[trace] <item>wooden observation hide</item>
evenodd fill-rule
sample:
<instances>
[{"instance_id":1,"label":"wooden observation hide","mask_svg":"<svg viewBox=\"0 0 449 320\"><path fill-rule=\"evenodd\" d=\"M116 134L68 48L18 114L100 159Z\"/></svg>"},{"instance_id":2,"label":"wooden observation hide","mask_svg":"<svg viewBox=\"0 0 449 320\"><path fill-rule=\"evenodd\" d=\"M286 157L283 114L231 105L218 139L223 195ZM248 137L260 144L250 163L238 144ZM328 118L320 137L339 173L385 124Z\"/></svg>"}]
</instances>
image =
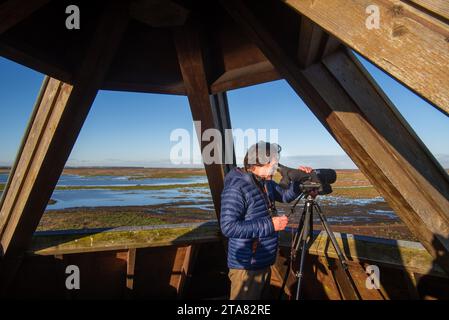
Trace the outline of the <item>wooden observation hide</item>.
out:
<instances>
[{"instance_id":1,"label":"wooden observation hide","mask_svg":"<svg viewBox=\"0 0 449 320\"><path fill-rule=\"evenodd\" d=\"M441 117L449 116L449 4L445 1L403 0L278 0L166 1L160 0L106 1L7 0L0 2L0 55L47 75L43 84L0 203L0 287L3 294L21 295L18 274L30 266L28 253L47 254L40 262L42 266L50 259L75 259L77 250L61 245L47 249L33 235L98 91L103 89L181 95L188 96L193 119L202 121L202 131L213 128L223 131L231 127L226 91L284 78L358 167L368 178L430 254L427 258L438 262L439 273L449 272L449 177L352 52L363 56L441 111ZM113 258L128 276L134 274L135 262L149 252L137 252L130 246L98 249L97 263L106 263L112 259L108 252L115 250ZM183 257L174 261L181 275L166 281L172 281L178 295L182 295L193 257L198 254L197 246L190 244L166 251ZM220 209L220 195L228 166L213 164L205 166L217 215ZM70 30L65 27L66 9L70 5L78 5L81 17L80 29ZM375 5L380 15L380 28L368 28L366 22L370 15L366 8ZM152 260L163 256L161 247L151 253ZM134 288L133 280L123 282L130 291ZM216 239L216 231L207 237ZM174 241L161 239L161 244Z\"/></svg>"}]
</instances>

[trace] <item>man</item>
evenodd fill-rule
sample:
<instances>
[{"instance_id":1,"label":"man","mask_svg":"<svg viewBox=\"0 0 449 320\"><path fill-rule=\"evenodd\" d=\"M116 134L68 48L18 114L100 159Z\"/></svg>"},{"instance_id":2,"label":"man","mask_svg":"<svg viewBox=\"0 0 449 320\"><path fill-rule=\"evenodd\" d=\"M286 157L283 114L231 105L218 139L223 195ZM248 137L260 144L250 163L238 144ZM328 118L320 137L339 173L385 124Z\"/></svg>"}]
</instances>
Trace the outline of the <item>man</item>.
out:
<instances>
[{"instance_id":1,"label":"man","mask_svg":"<svg viewBox=\"0 0 449 320\"><path fill-rule=\"evenodd\" d=\"M230 171L226 176L224 184L224 189L221 196L221 227L222 233L229 238L228 249L228 257L229 277L231 281L231 288L230 299L244 299L253 300L266 298L271 276L271 265L275 262L278 245L278 231L284 230L288 223L288 217L276 215L275 201L284 202L291 202L299 196L299 183L291 183L287 189L283 189L276 183L272 179L278 165L280 148L277 144L272 144L261 141L249 148L244 160L244 169L236 168ZM298 168L309 173L313 170L308 167L302 167Z\"/></svg>"}]
</instances>

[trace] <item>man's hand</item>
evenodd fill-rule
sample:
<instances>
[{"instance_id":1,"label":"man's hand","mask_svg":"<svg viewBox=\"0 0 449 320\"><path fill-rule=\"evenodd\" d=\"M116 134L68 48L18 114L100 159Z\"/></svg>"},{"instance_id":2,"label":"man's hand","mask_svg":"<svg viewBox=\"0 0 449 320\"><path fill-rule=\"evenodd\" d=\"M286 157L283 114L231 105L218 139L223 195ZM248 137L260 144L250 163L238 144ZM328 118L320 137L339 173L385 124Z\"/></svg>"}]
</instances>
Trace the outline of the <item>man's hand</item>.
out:
<instances>
[{"instance_id":1,"label":"man's hand","mask_svg":"<svg viewBox=\"0 0 449 320\"><path fill-rule=\"evenodd\" d=\"M310 173L314 170L310 167L300 166L298 169L307 173Z\"/></svg>"},{"instance_id":2,"label":"man's hand","mask_svg":"<svg viewBox=\"0 0 449 320\"><path fill-rule=\"evenodd\" d=\"M281 231L285 229L288 223L288 217L286 216L276 216L278 217L273 217L272 220L274 226L274 230L277 231Z\"/></svg>"}]
</instances>

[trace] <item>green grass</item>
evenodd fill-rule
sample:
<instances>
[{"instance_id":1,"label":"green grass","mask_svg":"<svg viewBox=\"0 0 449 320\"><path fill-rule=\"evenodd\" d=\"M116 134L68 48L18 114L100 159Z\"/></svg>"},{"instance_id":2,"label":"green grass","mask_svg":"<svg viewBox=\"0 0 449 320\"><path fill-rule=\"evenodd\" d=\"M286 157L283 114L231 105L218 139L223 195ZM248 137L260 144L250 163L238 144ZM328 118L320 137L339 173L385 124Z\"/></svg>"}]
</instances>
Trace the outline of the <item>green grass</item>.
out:
<instances>
[{"instance_id":1,"label":"green grass","mask_svg":"<svg viewBox=\"0 0 449 320\"><path fill-rule=\"evenodd\" d=\"M128 176L128 180L141 180L145 179L164 178L176 178L180 179L185 178L189 178L199 176L205 176L205 174L197 173L190 173L186 172L184 173L168 172L164 172L162 173L153 173L150 175L128 175L124 174L124 176ZM103 173L80 173L76 175L78 175L82 177L97 177L108 176L111 174ZM115 176L123 176L119 174Z\"/></svg>"},{"instance_id":2,"label":"green grass","mask_svg":"<svg viewBox=\"0 0 449 320\"><path fill-rule=\"evenodd\" d=\"M336 196L350 198L374 198L380 196L379 192L372 186L366 186L354 187L350 186L352 187L333 187L333 191L332 196Z\"/></svg>"},{"instance_id":3,"label":"green grass","mask_svg":"<svg viewBox=\"0 0 449 320\"><path fill-rule=\"evenodd\" d=\"M208 183L194 183L192 184L181 184L159 185L145 185L123 186L57 186L56 189L59 190L77 190L96 189L119 190L163 190L167 189L188 188L200 188L209 187Z\"/></svg>"},{"instance_id":4,"label":"green grass","mask_svg":"<svg viewBox=\"0 0 449 320\"><path fill-rule=\"evenodd\" d=\"M163 172L159 173L153 173L150 175L144 175L140 176L138 175L129 177L129 180L139 180L157 178L177 178L175 179L190 178L200 176L207 176L205 175L207 174L198 172L199 173L179 172L180 173L174 172Z\"/></svg>"},{"instance_id":5,"label":"green grass","mask_svg":"<svg viewBox=\"0 0 449 320\"><path fill-rule=\"evenodd\" d=\"M197 176L205 176L205 172L204 169L191 169L183 168L185 169L159 168L137 168L115 167L90 167L86 168L65 168L63 173L68 174L73 174L86 177L107 176L126 176L130 179L134 179L161 178L185 178Z\"/></svg>"},{"instance_id":6,"label":"green grass","mask_svg":"<svg viewBox=\"0 0 449 320\"><path fill-rule=\"evenodd\" d=\"M166 223L164 220L147 215L131 212L124 212L90 211L81 211L77 212L64 213L58 212L46 212L43 216L37 229L38 231L49 230L79 229L92 228L111 228L125 226L134 226L157 225Z\"/></svg>"}]
</instances>

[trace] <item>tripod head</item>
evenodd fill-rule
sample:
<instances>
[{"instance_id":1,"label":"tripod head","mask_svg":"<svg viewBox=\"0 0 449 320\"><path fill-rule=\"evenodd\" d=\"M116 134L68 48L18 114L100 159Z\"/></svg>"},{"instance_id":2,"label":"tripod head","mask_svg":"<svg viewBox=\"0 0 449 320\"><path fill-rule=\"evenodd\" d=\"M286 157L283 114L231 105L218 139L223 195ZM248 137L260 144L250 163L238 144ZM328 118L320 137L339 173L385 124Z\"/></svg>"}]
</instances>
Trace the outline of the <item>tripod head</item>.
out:
<instances>
[{"instance_id":1,"label":"tripod head","mask_svg":"<svg viewBox=\"0 0 449 320\"><path fill-rule=\"evenodd\" d=\"M329 194L326 192L323 193L323 186L320 182L308 180L307 180L300 184L300 189L301 193L290 208L290 212L285 216L290 217L294 212L296 207L300 200L304 198L307 201L311 201L315 202L316 196L324 194ZM329 188L331 188L330 186L329 184ZM332 192L332 190L328 193Z\"/></svg>"}]
</instances>

